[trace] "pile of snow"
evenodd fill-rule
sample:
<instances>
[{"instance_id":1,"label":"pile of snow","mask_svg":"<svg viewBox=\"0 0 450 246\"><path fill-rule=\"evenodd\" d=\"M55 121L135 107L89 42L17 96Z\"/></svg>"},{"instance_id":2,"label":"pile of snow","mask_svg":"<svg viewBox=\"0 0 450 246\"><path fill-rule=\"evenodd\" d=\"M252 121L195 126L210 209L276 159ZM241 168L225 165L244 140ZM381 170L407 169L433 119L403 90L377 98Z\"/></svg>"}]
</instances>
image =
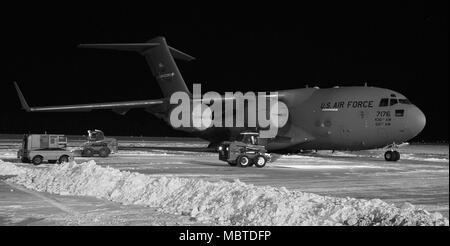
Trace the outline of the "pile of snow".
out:
<instances>
[{"instance_id":1,"label":"pile of snow","mask_svg":"<svg viewBox=\"0 0 450 246\"><path fill-rule=\"evenodd\" d=\"M0 158L0 175L6 175L4 176L10 175L26 174L26 169L24 168L18 167L14 164L13 163L3 162Z\"/></svg>"},{"instance_id":2,"label":"pile of snow","mask_svg":"<svg viewBox=\"0 0 450 246\"><path fill-rule=\"evenodd\" d=\"M272 187L248 185L237 180L233 182L210 182L199 179L171 177L157 177L99 166L93 161L80 164L73 162L46 168L31 168L17 167L9 163L0 163L0 175L15 173L18 175L7 180L34 190L64 195L92 196L126 204L134 204L158 207L161 212L188 215L200 221L225 225L445 225L449 225L448 220L439 213L431 214L408 203L399 208L377 199L367 200L348 198L336 198Z\"/></svg>"}]
</instances>

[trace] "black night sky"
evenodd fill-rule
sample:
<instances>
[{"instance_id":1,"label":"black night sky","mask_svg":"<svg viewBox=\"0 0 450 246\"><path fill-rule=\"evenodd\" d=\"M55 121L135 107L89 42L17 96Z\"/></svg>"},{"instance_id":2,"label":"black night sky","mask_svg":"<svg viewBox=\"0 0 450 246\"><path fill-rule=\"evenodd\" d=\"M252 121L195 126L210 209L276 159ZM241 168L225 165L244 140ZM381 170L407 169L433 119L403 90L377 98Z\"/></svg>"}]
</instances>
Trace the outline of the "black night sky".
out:
<instances>
[{"instance_id":1,"label":"black night sky","mask_svg":"<svg viewBox=\"0 0 450 246\"><path fill-rule=\"evenodd\" d=\"M124 42L143 42L156 36L165 36L170 45L197 58L190 62L176 61L189 88L195 83L202 83L202 91L267 91L315 86L323 87L361 85L377 86L392 89L405 95L427 115L427 125L416 141L448 140L448 1L442 1L442 6L428 6L421 2L406 1L398 4L375 2L363 4L321 3L316 6L281 4L276 6L238 3L183 6L175 3L166 6L130 4L105 7L86 4L3 6L1 17L1 58L4 71L0 73L0 134L12 134L49 132L82 135L88 129L103 129L107 135L162 136L187 136L183 133L175 131L152 115L136 109L123 116L107 111L84 113L57 113L35 114L22 112L12 82L17 80L30 106L58 105L161 98L162 94L143 57L134 53L80 49L75 46L81 43Z\"/></svg>"}]
</instances>

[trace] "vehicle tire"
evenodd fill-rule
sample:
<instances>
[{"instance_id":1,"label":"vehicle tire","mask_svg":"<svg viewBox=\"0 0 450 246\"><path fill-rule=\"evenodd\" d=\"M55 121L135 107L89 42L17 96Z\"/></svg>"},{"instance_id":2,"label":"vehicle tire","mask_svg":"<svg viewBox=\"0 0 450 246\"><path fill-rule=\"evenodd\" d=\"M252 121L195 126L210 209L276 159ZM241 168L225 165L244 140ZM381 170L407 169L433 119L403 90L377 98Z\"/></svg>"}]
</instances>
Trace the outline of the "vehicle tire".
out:
<instances>
[{"instance_id":1,"label":"vehicle tire","mask_svg":"<svg viewBox=\"0 0 450 246\"><path fill-rule=\"evenodd\" d=\"M83 157L92 157L94 153L94 150L90 148L85 148L87 149L83 149L82 154Z\"/></svg>"},{"instance_id":2,"label":"vehicle tire","mask_svg":"<svg viewBox=\"0 0 450 246\"><path fill-rule=\"evenodd\" d=\"M18 153L17 154L17 158L21 159L22 157L23 159L24 152L23 154L23 149L19 149Z\"/></svg>"},{"instance_id":3,"label":"vehicle tire","mask_svg":"<svg viewBox=\"0 0 450 246\"><path fill-rule=\"evenodd\" d=\"M33 156L32 163L35 165L40 165L43 161L43 157L39 155L38 155L34 157Z\"/></svg>"},{"instance_id":4,"label":"vehicle tire","mask_svg":"<svg viewBox=\"0 0 450 246\"><path fill-rule=\"evenodd\" d=\"M65 155L63 155L59 158L58 163L61 164L67 162L69 162L69 156Z\"/></svg>"},{"instance_id":5,"label":"vehicle tire","mask_svg":"<svg viewBox=\"0 0 450 246\"><path fill-rule=\"evenodd\" d=\"M237 162L233 162L229 161L227 163L231 166L236 166L237 164Z\"/></svg>"},{"instance_id":6,"label":"vehicle tire","mask_svg":"<svg viewBox=\"0 0 450 246\"><path fill-rule=\"evenodd\" d=\"M257 155L254 160L254 163L256 167L261 168L265 166L267 162L267 158L265 156L261 155Z\"/></svg>"},{"instance_id":7,"label":"vehicle tire","mask_svg":"<svg viewBox=\"0 0 450 246\"><path fill-rule=\"evenodd\" d=\"M237 160L237 164L238 162L239 166L244 168L250 166L251 162L249 158L245 155L240 156Z\"/></svg>"},{"instance_id":8,"label":"vehicle tire","mask_svg":"<svg viewBox=\"0 0 450 246\"><path fill-rule=\"evenodd\" d=\"M109 148L101 148L99 151L99 156L102 157L108 157L109 153L110 153Z\"/></svg>"}]
</instances>

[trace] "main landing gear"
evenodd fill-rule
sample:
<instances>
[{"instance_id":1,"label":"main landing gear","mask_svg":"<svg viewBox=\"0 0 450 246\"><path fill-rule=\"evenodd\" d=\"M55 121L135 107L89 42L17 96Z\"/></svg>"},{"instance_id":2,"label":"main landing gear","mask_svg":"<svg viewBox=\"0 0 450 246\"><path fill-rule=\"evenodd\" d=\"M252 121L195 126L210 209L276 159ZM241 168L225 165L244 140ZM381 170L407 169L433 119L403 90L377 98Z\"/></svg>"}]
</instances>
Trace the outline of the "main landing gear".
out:
<instances>
[{"instance_id":1,"label":"main landing gear","mask_svg":"<svg viewBox=\"0 0 450 246\"><path fill-rule=\"evenodd\" d=\"M388 146L389 150L385 152L384 157L386 161L396 161L400 160L400 153L395 149L398 149L398 144L397 146L394 142L393 144Z\"/></svg>"},{"instance_id":2,"label":"main landing gear","mask_svg":"<svg viewBox=\"0 0 450 246\"><path fill-rule=\"evenodd\" d=\"M384 156L386 161L398 161L400 158L400 153L397 151L395 151L389 150L385 152Z\"/></svg>"}]
</instances>

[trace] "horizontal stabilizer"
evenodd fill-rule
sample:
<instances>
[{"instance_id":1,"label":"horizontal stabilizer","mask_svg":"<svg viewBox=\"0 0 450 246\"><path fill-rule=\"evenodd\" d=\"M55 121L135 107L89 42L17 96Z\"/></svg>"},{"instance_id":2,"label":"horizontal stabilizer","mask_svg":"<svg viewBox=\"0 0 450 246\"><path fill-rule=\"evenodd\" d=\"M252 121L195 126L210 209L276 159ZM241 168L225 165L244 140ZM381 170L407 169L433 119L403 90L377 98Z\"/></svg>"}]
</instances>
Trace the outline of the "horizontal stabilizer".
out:
<instances>
[{"instance_id":1,"label":"horizontal stabilizer","mask_svg":"<svg viewBox=\"0 0 450 246\"><path fill-rule=\"evenodd\" d=\"M106 49L110 50L131 51L139 52L137 53L143 54L149 49L156 47L160 45L160 43L112 43L110 44L81 44L77 47L84 48ZM169 49L171 53L175 58L188 61L195 59L195 58L191 56L172 47L168 46Z\"/></svg>"},{"instance_id":2,"label":"horizontal stabilizer","mask_svg":"<svg viewBox=\"0 0 450 246\"><path fill-rule=\"evenodd\" d=\"M145 59L165 98L169 98L173 93L181 91L190 95L191 94L185 83L179 70L175 62L175 59L179 59L189 61L195 59L195 58L168 45L164 37L159 36L145 42L139 43L124 43L82 44L78 47L85 48L89 48L104 49L136 52L145 57Z\"/></svg>"},{"instance_id":3,"label":"horizontal stabilizer","mask_svg":"<svg viewBox=\"0 0 450 246\"><path fill-rule=\"evenodd\" d=\"M195 59L195 57L193 57L172 47L170 46L168 46L170 51L173 56L174 57L178 59L183 60L190 61Z\"/></svg>"},{"instance_id":4,"label":"horizontal stabilizer","mask_svg":"<svg viewBox=\"0 0 450 246\"><path fill-rule=\"evenodd\" d=\"M157 46L161 44L157 43L123 43L117 44L111 43L113 44L81 44L77 47L84 48L88 48L103 49L114 50L129 51L133 51L137 52L142 53L149 49Z\"/></svg>"}]
</instances>

